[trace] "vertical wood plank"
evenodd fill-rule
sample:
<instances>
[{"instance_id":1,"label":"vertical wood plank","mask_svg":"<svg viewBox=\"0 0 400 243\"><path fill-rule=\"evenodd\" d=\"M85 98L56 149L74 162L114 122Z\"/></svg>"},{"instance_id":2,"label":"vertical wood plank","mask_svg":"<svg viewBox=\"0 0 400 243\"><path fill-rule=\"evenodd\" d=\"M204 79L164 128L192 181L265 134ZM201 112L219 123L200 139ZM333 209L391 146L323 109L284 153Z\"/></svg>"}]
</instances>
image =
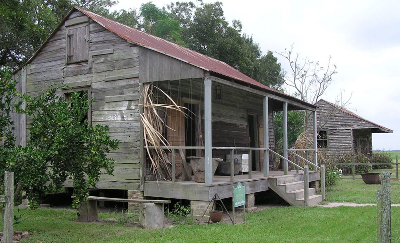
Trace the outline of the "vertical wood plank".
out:
<instances>
[{"instance_id":1,"label":"vertical wood plank","mask_svg":"<svg viewBox=\"0 0 400 243\"><path fill-rule=\"evenodd\" d=\"M285 102L283 104L283 157L285 158L283 161L283 166L284 174L287 175L288 173L288 161L287 163L288 155L288 127L287 123L288 115L288 104L289 103Z\"/></svg>"},{"instance_id":2,"label":"vertical wood plank","mask_svg":"<svg viewBox=\"0 0 400 243\"><path fill-rule=\"evenodd\" d=\"M233 158L234 154L234 150L231 150L230 153L230 176L231 182L234 182L234 156Z\"/></svg>"},{"instance_id":3,"label":"vertical wood plank","mask_svg":"<svg viewBox=\"0 0 400 243\"><path fill-rule=\"evenodd\" d=\"M140 142L140 146L139 150L140 156L140 169L141 167L140 174L140 191L144 191L144 186L146 170L146 163L144 147L144 130L142 121L140 120L139 124ZM143 114L144 110L143 104L144 106L143 87L143 83L139 84L139 91L140 95L139 102L139 110L140 118Z\"/></svg>"},{"instance_id":4,"label":"vertical wood plank","mask_svg":"<svg viewBox=\"0 0 400 243\"><path fill-rule=\"evenodd\" d=\"M314 151L314 163L316 166L314 168L315 171L317 171L318 161L317 150L318 152L317 141L317 112L315 111L313 111L313 139L314 145L313 143Z\"/></svg>"},{"instance_id":5,"label":"vertical wood plank","mask_svg":"<svg viewBox=\"0 0 400 243\"><path fill-rule=\"evenodd\" d=\"M305 165L304 168L304 206L308 206L309 194L309 169L308 165Z\"/></svg>"},{"instance_id":6,"label":"vertical wood plank","mask_svg":"<svg viewBox=\"0 0 400 243\"><path fill-rule=\"evenodd\" d=\"M204 80L204 112L205 134L205 184L208 185L212 185L212 81L207 76Z\"/></svg>"},{"instance_id":7,"label":"vertical wood plank","mask_svg":"<svg viewBox=\"0 0 400 243\"><path fill-rule=\"evenodd\" d=\"M390 172L381 172L382 183L381 184L382 186L380 190L377 190L377 206L378 214L377 219L378 223L377 236L377 242L383 243L387 243L391 242L391 193L390 176Z\"/></svg>"},{"instance_id":8,"label":"vertical wood plank","mask_svg":"<svg viewBox=\"0 0 400 243\"><path fill-rule=\"evenodd\" d=\"M4 242L8 243L12 243L13 241L13 233L14 235L13 227L13 223L14 215L13 217L14 199L14 173L12 172L5 172L4 178L5 182L5 195L6 201L4 215L4 226L3 238Z\"/></svg>"},{"instance_id":9,"label":"vertical wood plank","mask_svg":"<svg viewBox=\"0 0 400 243\"><path fill-rule=\"evenodd\" d=\"M172 149L172 182L175 183L176 177L176 153L175 149Z\"/></svg>"},{"instance_id":10,"label":"vertical wood plank","mask_svg":"<svg viewBox=\"0 0 400 243\"><path fill-rule=\"evenodd\" d=\"M270 164L269 157L269 128L268 109L269 101L267 96L266 95L263 99L263 127L264 147L264 163L263 162L264 167L263 169L264 173L264 177L268 177L269 175L269 162Z\"/></svg>"},{"instance_id":11,"label":"vertical wood plank","mask_svg":"<svg viewBox=\"0 0 400 243\"><path fill-rule=\"evenodd\" d=\"M248 161L248 169L249 167L248 174L248 178L251 179L252 179L252 168L253 170L252 166L252 162L253 158L252 154L252 150L249 150Z\"/></svg>"},{"instance_id":12,"label":"vertical wood plank","mask_svg":"<svg viewBox=\"0 0 400 243\"><path fill-rule=\"evenodd\" d=\"M320 168L321 168L321 188L322 200L325 200L325 192L326 188L325 173L325 166L323 163Z\"/></svg>"}]
</instances>

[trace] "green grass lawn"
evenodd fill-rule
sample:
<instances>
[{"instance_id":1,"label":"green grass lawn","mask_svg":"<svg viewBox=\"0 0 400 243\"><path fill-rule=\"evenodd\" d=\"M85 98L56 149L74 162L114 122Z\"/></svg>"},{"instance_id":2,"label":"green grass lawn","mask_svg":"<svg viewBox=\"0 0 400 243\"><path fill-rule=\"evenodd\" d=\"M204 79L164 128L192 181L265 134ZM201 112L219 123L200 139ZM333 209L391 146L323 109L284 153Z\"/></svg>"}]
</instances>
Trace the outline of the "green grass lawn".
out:
<instances>
[{"instance_id":1,"label":"green grass lawn","mask_svg":"<svg viewBox=\"0 0 400 243\"><path fill-rule=\"evenodd\" d=\"M246 214L246 223L235 225L225 223L205 225L178 225L170 228L155 230L147 230L130 226L124 226L125 222L130 219L126 214L116 213L99 213L100 222L94 223L84 223L76 222L77 217L75 210L41 208L33 211L25 209L15 213L22 221L15 226L15 230L22 230L29 231L31 236L22 242L153 242L376 242L377 210L375 206L366 207L341 207L333 208L311 207L273 207L260 212ZM360 179L352 180L351 176L341 180L327 192L326 198L328 202L376 203L376 191L381 185L367 185ZM392 242L400 242L400 207L392 207ZM400 203L400 181L391 181L392 203Z\"/></svg>"},{"instance_id":2,"label":"green grass lawn","mask_svg":"<svg viewBox=\"0 0 400 243\"><path fill-rule=\"evenodd\" d=\"M23 210L24 215L21 223L15 226L15 230L26 230L34 234L22 242L148 242L372 242L376 241L376 207L344 207L332 208L310 207L291 207L271 208L260 212L248 214L246 223L234 225L224 223L205 225L181 225L171 228L155 230L148 230L120 225L93 223L83 223L75 222L76 213L72 211L49 209L39 209L35 211ZM392 242L400 242L400 208L392 208ZM112 214L103 214L101 218L116 217Z\"/></svg>"},{"instance_id":3,"label":"green grass lawn","mask_svg":"<svg viewBox=\"0 0 400 243\"><path fill-rule=\"evenodd\" d=\"M397 154L399 161L400 159L400 152L396 151L397 152L391 152L393 151L389 152L385 152L385 153L389 153L393 161L394 162L395 162L396 156Z\"/></svg>"},{"instance_id":4,"label":"green grass lawn","mask_svg":"<svg viewBox=\"0 0 400 243\"><path fill-rule=\"evenodd\" d=\"M357 175L355 180L349 178L347 179L342 179L338 181L337 185L333 186L326 194L326 200L329 202L343 202L366 203L376 203L376 195L377 189L381 189L381 185L369 184L364 183L359 175ZM391 195L392 203L400 204L400 181L391 181Z\"/></svg>"}]
</instances>

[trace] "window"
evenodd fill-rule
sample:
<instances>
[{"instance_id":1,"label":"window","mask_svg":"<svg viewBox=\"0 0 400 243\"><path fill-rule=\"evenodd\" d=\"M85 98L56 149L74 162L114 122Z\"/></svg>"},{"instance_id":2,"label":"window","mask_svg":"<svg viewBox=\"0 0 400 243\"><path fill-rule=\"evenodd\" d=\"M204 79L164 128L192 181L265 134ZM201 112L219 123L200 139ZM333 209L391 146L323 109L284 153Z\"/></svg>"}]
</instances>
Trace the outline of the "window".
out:
<instances>
[{"instance_id":1,"label":"window","mask_svg":"<svg viewBox=\"0 0 400 243\"><path fill-rule=\"evenodd\" d=\"M327 132L325 131L319 131L317 137L317 142L318 148L327 148Z\"/></svg>"},{"instance_id":2,"label":"window","mask_svg":"<svg viewBox=\"0 0 400 243\"><path fill-rule=\"evenodd\" d=\"M91 99L91 92L90 88L82 88L80 89L76 89L78 90L74 91L78 93L80 98L84 96L85 93L87 96L88 101L92 100ZM88 122L88 124L91 124L91 107L90 105L88 111L86 115L82 120L81 122L83 123L86 119ZM75 93L72 91L64 91L64 96L67 101L70 101L72 93ZM69 105L72 106L72 104Z\"/></svg>"},{"instance_id":3,"label":"window","mask_svg":"<svg viewBox=\"0 0 400 243\"><path fill-rule=\"evenodd\" d=\"M88 42L89 36L88 29L88 25L87 25L79 27L71 28L67 30L67 63L74 63L78 62L87 61L88 59Z\"/></svg>"}]
</instances>

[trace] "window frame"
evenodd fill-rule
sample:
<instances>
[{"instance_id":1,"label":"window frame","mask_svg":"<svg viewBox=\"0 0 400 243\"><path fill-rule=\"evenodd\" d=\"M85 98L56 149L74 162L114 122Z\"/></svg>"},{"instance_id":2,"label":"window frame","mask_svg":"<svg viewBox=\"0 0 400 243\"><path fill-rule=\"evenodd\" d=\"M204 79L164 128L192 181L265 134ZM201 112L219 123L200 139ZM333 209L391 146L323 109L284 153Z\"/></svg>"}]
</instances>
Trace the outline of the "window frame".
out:
<instances>
[{"instance_id":1,"label":"window frame","mask_svg":"<svg viewBox=\"0 0 400 243\"><path fill-rule=\"evenodd\" d=\"M87 98L89 102L92 98L91 87L82 87L80 88L73 88L74 90L67 89L63 89L62 92L63 97L65 100L69 100L71 94L77 92L81 92L83 91L87 93ZM92 104L90 104L87 113L88 126L92 124Z\"/></svg>"},{"instance_id":2,"label":"window frame","mask_svg":"<svg viewBox=\"0 0 400 243\"><path fill-rule=\"evenodd\" d=\"M317 147L321 149L328 148L328 135L326 130L321 130L317 132Z\"/></svg>"},{"instance_id":3,"label":"window frame","mask_svg":"<svg viewBox=\"0 0 400 243\"><path fill-rule=\"evenodd\" d=\"M87 62L89 58L89 24L87 23L82 23L84 24L80 24L68 27L66 33L66 64L71 64L83 62ZM83 44L78 40L80 40L84 41L85 45L82 45L82 50L81 52L79 49L79 43ZM72 55L74 54L74 50L78 50L76 53L83 53L83 55ZM79 31L79 29L83 29L81 28L86 28L82 31ZM85 36L81 36L82 33ZM73 46L74 42L76 46ZM73 36L76 35L75 37Z\"/></svg>"}]
</instances>

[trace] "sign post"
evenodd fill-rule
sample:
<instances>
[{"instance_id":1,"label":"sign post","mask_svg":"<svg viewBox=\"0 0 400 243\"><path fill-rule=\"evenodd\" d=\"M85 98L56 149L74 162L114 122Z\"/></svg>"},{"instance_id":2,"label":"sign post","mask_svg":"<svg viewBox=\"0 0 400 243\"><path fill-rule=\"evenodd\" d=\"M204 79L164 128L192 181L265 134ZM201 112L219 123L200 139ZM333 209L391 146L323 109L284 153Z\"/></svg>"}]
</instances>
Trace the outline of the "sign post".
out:
<instances>
[{"instance_id":1,"label":"sign post","mask_svg":"<svg viewBox=\"0 0 400 243\"><path fill-rule=\"evenodd\" d=\"M245 186L244 186L239 182L238 181L237 188L233 187L233 212L234 224L235 222L235 208L241 206L243 206L244 214L244 221L245 219Z\"/></svg>"}]
</instances>

